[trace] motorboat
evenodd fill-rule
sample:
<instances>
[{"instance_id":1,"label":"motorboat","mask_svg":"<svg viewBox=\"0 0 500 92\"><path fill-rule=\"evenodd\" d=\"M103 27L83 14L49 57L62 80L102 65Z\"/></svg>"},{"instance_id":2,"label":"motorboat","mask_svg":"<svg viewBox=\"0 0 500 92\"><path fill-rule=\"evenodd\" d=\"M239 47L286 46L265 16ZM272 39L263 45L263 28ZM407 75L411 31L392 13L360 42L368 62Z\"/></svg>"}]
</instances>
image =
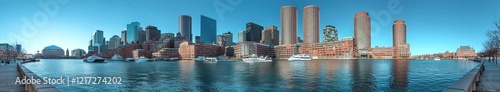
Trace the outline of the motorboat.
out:
<instances>
[{"instance_id":1,"label":"motorboat","mask_svg":"<svg viewBox=\"0 0 500 92\"><path fill-rule=\"evenodd\" d=\"M291 58L290 56L288 60L291 61L308 61L312 60L312 57L310 55L306 54L298 54L296 55L292 55Z\"/></svg>"},{"instance_id":2,"label":"motorboat","mask_svg":"<svg viewBox=\"0 0 500 92\"><path fill-rule=\"evenodd\" d=\"M263 56L258 57L256 54L252 54L252 55L245 57L242 59L244 62L272 62L272 59L271 59L266 56L267 57L261 57Z\"/></svg>"},{"instance_id":3,"label":"motorboat","mask_svg":"<svg viewBox=\"0 0 500 92\"><path fill-rule=\"evenodd\" d=\"M93 56L90 56L86 58L84 58L84 62L103 62L106 60L103 58L99 57L95 55L91 55Z\"/></svg>"},{"instance_id":4,"label":"motorboat","mask_svg":"<svg viewBox=\"0 0 500 92\"><path fill-rule=\"evenodd\" d=\"M203 61L208 62L218 62L217 58L205 58L205 60Z\"/></svg>"},{"instance_id":5,"label":"motorboat","mask_svg":"<svg viewBox=\"0 0 500 92\"><path fill-rule=\"evenodd\" d=\"M177 57L172 57L170 58L169 58L164 59L170 61L179 60L179 58Z\"/></svg>"},{"instance_id":6,"label":"motorboat","mask_svg":"<svg viewBox=\"0 0 500 92\"><path fill-rule=\"evenodd\" d=\"M120 61L124 60L123 57L118 54L115 54L114 57L113 55L111 59L115 61Z\"/></svg>"},{"instance_id":7,"label":"motorboat","mask_svg":"<svg viewBox=\"0 0 500 92\"><path fill-rule=\"evenodd\" d=\"M194 58L194 61L205 61L206 57L204 56L200 56L196 58Z\"/></svg>"},{"instance_id":8,"label":"motorboat","mask_svg":"<svg viewBox=\"0 0 500 92\"><path fill-rule=\"evenodd\" d=\"M433 59L435 60L442 60L438 57L436 58Z\"/></svg>"},{"instance_id":9,"label":"motorboat","mask_svg":"<svg viewBox=\"0 0 500 92\"><path fill-rule=\"evenodd\" d=\"M141 56L137 58L134 60L137 62L144 62L149 61L149 59L143 56Z\"/></svg>"},{"instance_id":10,"label":"motorboat","mask_svg":"<svg viewBox=\"0 0 500 92\"><path fill-rule=\"evenodd\" d=\"M230 61L230 59L226 56L222 56L224 55L217 57L216 59L219 61Z\"/></svg>"},{"instance_id":11,"label":"motorboat","mask_svg":"<svg viewBox=\"0 0 500 92\"><path fill-rule=\"evenodd\" d=\"M135 59L133 58L126 58L125 61L135 61Z\"/></svg>"}]
</instances>

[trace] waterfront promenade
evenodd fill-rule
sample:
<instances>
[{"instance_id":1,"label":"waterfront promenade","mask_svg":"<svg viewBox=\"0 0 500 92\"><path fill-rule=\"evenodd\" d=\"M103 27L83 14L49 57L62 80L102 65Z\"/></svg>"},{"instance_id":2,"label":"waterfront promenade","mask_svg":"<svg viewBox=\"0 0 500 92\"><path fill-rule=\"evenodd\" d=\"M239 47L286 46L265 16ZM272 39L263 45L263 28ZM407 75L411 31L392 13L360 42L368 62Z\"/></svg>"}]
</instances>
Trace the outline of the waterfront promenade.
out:
<instances>
[{"instance_id":1,"label":"waterfront promenade","mask_svg":"<svg viewBox=\"0 0 500 92\"><path fill-rule=\"evenodd\" d=\"M493 63L495 62L490 62L484 61L485 70L484 70L482 75L480 77L480 81L477 87L476 91L481 91L496 92L494 91L499 92L500 90L500 62L497 64Z\"/></svg>"},{"instance_id":2,"label":"waterfront promenade","mask_svg":"<svg viewBox=\"0 0 500 92\"><path fill-rule=\"evenodd\" d=\"M17 63L12 63L5 65L5 63L0 63L0 92L24 92L25 90L24 91L25 86L21 84L15 84L16 79L17 77L21 78L21 74L18 71L16 65L17 67Z\"/></svg>"}]
</instances>

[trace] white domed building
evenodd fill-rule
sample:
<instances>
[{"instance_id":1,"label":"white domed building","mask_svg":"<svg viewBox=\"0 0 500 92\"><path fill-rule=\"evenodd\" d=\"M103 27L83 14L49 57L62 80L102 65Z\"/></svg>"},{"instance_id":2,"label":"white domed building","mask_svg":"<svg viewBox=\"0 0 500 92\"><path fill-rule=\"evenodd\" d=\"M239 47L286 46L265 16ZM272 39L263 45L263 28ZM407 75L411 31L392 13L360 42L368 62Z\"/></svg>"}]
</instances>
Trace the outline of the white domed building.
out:
<instances>
[{"instance_id":1,"label":"white domed building","mask_svg":"<svg viewBox=\"0 0 500 92\"><path fill-rule=\"evenodd\" d=\"M52 45L45 47L42 51L42 55L45 57L64 57L64 51L63 49L59 47L54 45Z\"/></svg>"}]
</instances>

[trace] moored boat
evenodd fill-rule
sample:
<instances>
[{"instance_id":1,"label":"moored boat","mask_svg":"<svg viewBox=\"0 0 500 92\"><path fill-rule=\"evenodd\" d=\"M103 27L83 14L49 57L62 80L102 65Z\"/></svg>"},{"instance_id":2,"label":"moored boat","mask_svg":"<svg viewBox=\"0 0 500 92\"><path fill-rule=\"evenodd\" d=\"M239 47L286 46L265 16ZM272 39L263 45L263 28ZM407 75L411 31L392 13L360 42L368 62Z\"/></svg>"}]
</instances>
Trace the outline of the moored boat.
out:
<instances>
[{"instance_id":1,"label":"moored boat","mask_svg":"<svg viewBox=\"0 0 500 92\"><path fill-rule=\"evenodd\" d=\"M298 54L296 55L292 55L291 58L290 56L288 60L291 61L308 61L312 60L312 57L310 55L306 54Z\"/></svg>"}]
</instances>

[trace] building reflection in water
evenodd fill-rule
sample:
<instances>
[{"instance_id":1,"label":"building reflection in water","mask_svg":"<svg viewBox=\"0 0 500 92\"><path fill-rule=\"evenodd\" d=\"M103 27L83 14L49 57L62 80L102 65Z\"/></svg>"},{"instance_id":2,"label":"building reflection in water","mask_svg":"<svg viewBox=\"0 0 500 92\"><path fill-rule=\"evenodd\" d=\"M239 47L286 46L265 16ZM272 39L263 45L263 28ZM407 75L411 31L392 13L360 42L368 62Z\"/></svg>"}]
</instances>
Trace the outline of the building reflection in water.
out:
<instances>
[{"instance_id":1,"label":"building reflection in water","mask_svg":"<svg viewBox=\"0 0 500 92\"><path fill-rule=\"evenodd\" d=\"M351 60L351 69L348 70L351 70L352 79L352 83L351 85L352 89L350 90L355 91L364 91L362 92L369 91L373 91L376 89L376 85L375 85L373 73L372 68L373 68L372 63L374 61L366 60Z\"/></svg>"},{"instance_id":2,"label":"building reflection in water","mask_svg":"<svg viewBox=\"0 0 500 92\"><path fill-rule=\"evenodd\" d=\"M409 83L408 79L408 75L409 63L410 61L406 59L397 59L393 60L393 65L391 73L392 78L389 86L391 86L389 87L395 91L406 91L407 88Z\"/></svg>"}]
</instances>

